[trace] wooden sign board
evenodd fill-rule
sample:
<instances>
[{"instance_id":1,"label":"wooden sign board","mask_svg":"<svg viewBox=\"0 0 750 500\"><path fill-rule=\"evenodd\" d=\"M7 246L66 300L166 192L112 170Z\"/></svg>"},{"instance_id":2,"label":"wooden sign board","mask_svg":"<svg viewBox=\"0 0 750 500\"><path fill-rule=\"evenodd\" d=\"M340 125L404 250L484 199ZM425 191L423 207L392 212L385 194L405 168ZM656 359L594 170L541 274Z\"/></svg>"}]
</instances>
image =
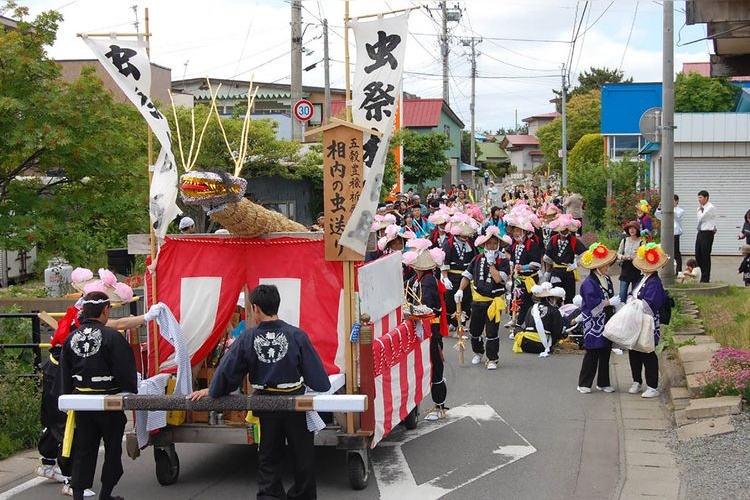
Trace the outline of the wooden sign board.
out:
<instances>
[{"instance_id":1,"label":"wooden sign board","mask_svg":"<svg viewBox=\"0 0 750 500\"><path fill-rule=\"evenodd\" d=\"M359 128L345 124L338 124L323 131L324 207L325 226L324 230L325 248L325 259L332 261L358 261L363 259L361 255L339 244L339 240L361 194L363 186L363 131Z\"/></svg>"}]
</instances>

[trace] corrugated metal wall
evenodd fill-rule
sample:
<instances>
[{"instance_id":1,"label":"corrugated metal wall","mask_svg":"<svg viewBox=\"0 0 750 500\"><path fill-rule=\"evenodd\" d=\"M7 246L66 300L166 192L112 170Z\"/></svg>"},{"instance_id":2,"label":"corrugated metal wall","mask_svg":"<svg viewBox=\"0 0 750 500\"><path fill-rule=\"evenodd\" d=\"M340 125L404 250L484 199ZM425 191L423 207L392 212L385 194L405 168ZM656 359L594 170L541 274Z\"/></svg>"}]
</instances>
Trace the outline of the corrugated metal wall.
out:
<instances>
[{"instance_id":1,"label":"corrugated metal wall","mask_svg":"<svg viewBox=\"0 0 750 500\"><path fill-rule=\"evenodd\" d=\"M675 150L675 179L674 192L680 196L680 205L685 211L683 223L684 231L681 241L681 252L693 254L697 225L697 212L698 206L697 193L704 189L710 193L710 202L716 206L718 217L718 230L714 240L713 255L739 255L739 247L743 242L737 240L737 235L742 224L744 215L750 207L750 158L728 158L724 157L702 158L682 158L681 151Z\"/></svg>"}]
</instances>

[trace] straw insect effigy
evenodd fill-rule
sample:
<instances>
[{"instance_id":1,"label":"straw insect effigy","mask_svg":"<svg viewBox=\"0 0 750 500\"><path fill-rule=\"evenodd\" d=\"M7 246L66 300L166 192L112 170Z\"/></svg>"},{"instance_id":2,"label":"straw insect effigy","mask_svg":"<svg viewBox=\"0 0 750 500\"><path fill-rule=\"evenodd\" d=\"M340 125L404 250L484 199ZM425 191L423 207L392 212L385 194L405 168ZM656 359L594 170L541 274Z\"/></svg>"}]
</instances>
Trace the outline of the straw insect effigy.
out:
<instances>
[{"instance_id":1,"label":"straw insect effigy","mask_svg":"<svg viewBox=\"0 0 750 500\"><path fill-rule=\"evenodd\" d=\"M265 233L278 232L308 232L305 226L289 219L280 213L265 208L245 198L244 194L246 190L247 183L246 179L235 177L226 172L213 172L195 171L184 174L181 178L180 187L181 197L184 203L190 205L199 205L206 211L211 219L215 221L235 235L246 237L254 237Z\"/></svg>"}]
</instances>

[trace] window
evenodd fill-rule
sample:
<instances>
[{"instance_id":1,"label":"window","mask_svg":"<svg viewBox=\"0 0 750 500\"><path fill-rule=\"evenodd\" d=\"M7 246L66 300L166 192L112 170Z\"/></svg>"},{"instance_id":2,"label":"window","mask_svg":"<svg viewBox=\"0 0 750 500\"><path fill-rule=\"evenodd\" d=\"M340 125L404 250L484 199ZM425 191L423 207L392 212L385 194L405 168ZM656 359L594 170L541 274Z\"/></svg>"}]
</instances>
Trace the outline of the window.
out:
<instances>
[{"instance_id":1,"label":"window","mask_svg":"<svg viewBox=\"0 0 750 500\"><path fill-rule=\"evenodd\" d=\"M641 135L618 135L609 137L609 148L608 155L611 160L620 160L627 154L635 156L640 149L645 143Z\"/></svg>"}]
</instances>

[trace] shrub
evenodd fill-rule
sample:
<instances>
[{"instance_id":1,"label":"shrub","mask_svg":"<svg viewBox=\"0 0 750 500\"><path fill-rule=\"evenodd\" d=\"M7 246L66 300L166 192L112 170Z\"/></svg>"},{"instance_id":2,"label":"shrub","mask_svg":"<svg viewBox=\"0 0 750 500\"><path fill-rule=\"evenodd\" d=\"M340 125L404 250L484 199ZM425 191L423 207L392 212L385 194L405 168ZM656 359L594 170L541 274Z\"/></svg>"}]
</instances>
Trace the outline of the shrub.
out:
<instances>
[{"instance_id":1,"label":"shrub","mask_svg":"<svg viewBox=\"0 0 750 500\"><path fill-rule=\"evenodd\" d=\"M33 448L37 443L41 429L39 414L41 392L37 377L20 377L23 371L16 362L7 362L0 380L0 460L24 449Z\"/></svg>"},{"instance_id":2,"label":"shrub","mask_svg":"<svg viewBox=\"0 0 750 500\"><path fill-rule=\"evenodd\" d=\"M703 393L705 397L728 395L740 395L746 400L750 400L750 352L741 349L731 348L721 348L714 353L710 363L710 370L699 376L704 385Z\"/></svg>"}]
</instances>

